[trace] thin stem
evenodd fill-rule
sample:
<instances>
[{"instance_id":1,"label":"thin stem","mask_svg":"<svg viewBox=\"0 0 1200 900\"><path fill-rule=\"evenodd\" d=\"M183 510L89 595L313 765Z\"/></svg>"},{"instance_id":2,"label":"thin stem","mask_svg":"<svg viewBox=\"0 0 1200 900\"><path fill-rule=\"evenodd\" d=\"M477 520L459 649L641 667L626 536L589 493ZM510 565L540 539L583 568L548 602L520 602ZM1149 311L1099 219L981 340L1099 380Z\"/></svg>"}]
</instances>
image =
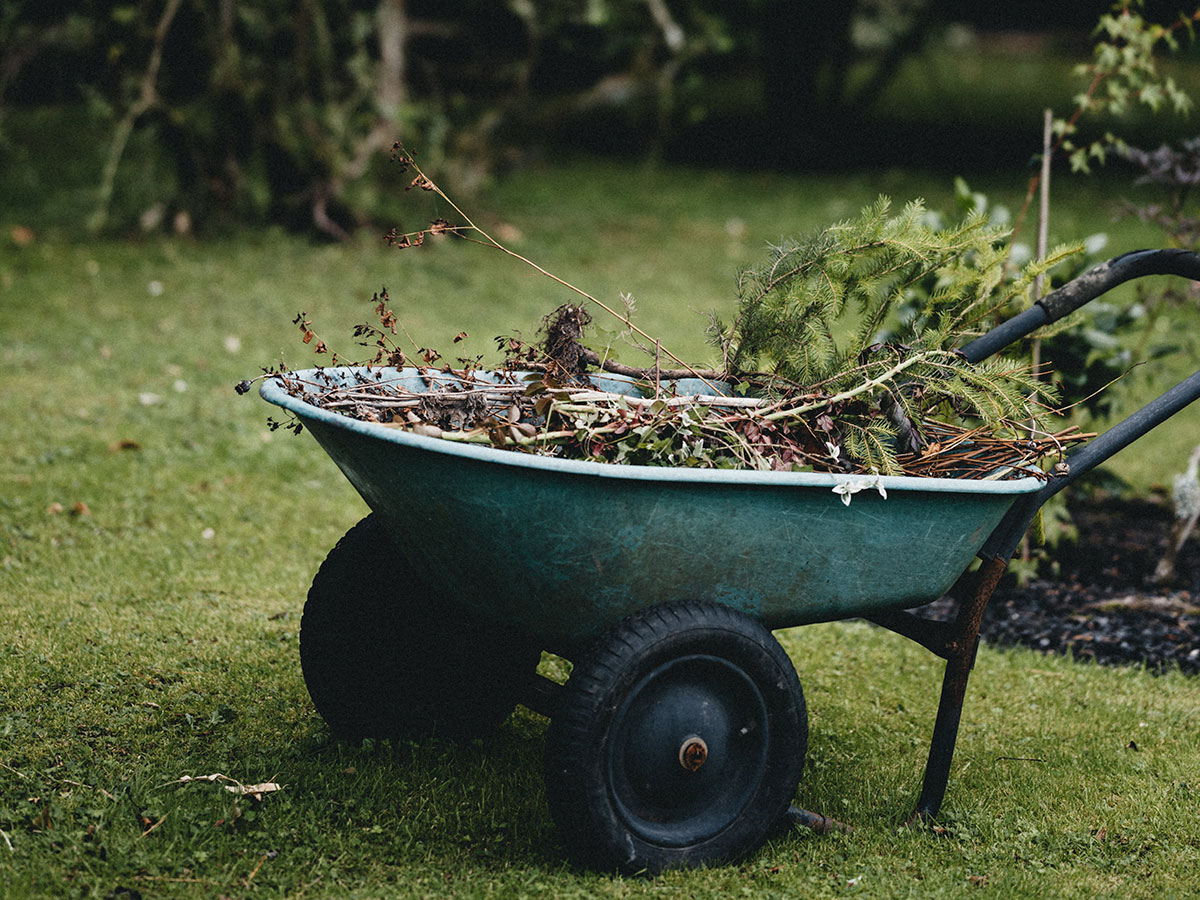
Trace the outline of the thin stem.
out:
<instances>
[{"instance_id":1,"label":"thin stem","mask_svg":"<svg viewBox=\"0 0 1200 900\"><path fill-rule=\"evenodd\" d=\"M484 238L486 246L490 246L529 266L539 273L580 296L597 306L610 315L623 322L626 326L646 340L655 342L659 349L675 362L717 392L716 388L712 385L697 371L687 363L661 345L656 339L634 324L628 316L622 316L607 304L586 291L550 272L528 258L512 250L497 240L477 224L435 183L427 177L417 164L413 162L413 168L424 181L424 186L438 195L466 222L468 227Z\"/></svg>"},{"instance_id":2,"label":"thin stem","mask_svg":"<svg viewBox=\"0 0 1200 900\"><path fill-rule=\"evenodd\" d=\"M780 410L762 417L770 422L803 414L818 409L824 408L846 400L852 399L887 383L906 370L916 364L929 361L939 357L954 357L952 353L944 351L930 351L915 355L899 363L876 378L866 381L854 388L829 397L798 406Z\"/></svg>"}]
</instances>

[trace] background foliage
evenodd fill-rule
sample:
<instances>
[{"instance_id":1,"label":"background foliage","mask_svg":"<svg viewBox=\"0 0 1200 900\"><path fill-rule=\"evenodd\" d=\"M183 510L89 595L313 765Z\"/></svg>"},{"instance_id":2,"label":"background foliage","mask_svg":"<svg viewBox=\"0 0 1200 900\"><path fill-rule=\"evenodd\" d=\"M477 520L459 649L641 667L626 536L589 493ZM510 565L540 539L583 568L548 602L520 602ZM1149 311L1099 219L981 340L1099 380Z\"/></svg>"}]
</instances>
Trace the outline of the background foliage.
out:
<instances>
[{"instance_id":1,"label":"background foliage","mask_svg":"<svg viewBox=\"0 0 1200 900\"><path fill-rule=\"evenodd\" d=\"M93 229L107 225L187 228L229 221L278 222L343 238L348 229L392 215L375 179L383 150L396 138L421 151L424 163L459 192L556 146L744 166L780 165L790 168L868 160L924 164L944 157L949 140L961 156L966 129L976 128L974 147L996 147L982 122L957 114L920 134L900 129L892 113L910 62L972 39L973 30L1034 29L1087 55L1086 33L1107 2L993 4L942 0L862 0L833 4L793 0L756 0L732 5L711 0L198 0L0 0L0 116L6 107L87 102L94 117L109 124L108 152L86 220ZM158 147L157 178L143 209L129 210L112 194L132 139ZM1019 166L1030 154L1024 145L1009 147L1008 162ZM0 152L18 151L0 117ZM1176 10L1151 6L1147 13L1171 21ZM1143 33L1125 28L1122 42Z\"/></svg>"}]
</instances>

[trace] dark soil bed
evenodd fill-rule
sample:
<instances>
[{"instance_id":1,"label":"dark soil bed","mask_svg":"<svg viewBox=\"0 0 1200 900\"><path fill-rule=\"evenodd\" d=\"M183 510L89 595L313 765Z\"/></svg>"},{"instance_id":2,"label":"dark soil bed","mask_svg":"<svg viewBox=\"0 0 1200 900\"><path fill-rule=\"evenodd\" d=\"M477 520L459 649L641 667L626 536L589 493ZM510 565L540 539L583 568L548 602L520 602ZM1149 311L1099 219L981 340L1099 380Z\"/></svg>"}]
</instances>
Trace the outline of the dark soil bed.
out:
<instances>
[{"instance_id":1,"label":"dark soil bed","mask_svg":"<svg viewBox=\"0 0 1200 900\"><path fill-rule=\"evenodd\" d=\"M982 639L994 645L1022 645L1049 652L1064 653L1103 664L1143 664L1156 673L1178 669L1189 674L1200 673L1200 537L1194 534L1180 551L1175 582L1163 586L1152 583L1152 574L1166 547L1174 520L1169 503L1135 499L1073 499L1070 505L1079 540L1048 549L1058 568L1020 586L1010 575L995 592L983 618ZM944 616L951 611L939 601L930 612Z\"/></svg>"}]
</instances>

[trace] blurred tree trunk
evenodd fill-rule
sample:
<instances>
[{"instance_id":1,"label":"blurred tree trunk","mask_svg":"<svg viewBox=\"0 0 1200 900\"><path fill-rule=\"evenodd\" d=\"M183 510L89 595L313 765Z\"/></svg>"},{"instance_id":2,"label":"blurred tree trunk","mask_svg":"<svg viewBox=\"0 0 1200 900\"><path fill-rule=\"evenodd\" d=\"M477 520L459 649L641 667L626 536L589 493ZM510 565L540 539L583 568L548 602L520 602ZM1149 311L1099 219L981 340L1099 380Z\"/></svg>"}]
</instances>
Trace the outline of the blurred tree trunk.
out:
<instances>
[{"instance_id":1,"label":"blurred tree trunk","mask_svg":"<svg viewBox=\"0 0 1200 900\"><path fill-rule=\"evenodd\" d=\"M406 74L406 47L409 29L405 0L381 0L377 16L379 35L380 63L378 72L377 107L380 115L385 119L395 120L401 107L407 99Z\"/></svg>"},{"instance_id":2,"label":"blurred tree trunk","mask_svg":"<svg viewBox=\"0 0 1200 900\"><path fill-rule=\"evenodd\" d=\"M410 29L405 0L380 0L375 17L379 55L379 61L375 69L374 94L375 119L369 131L355 146L349 160L324 183L316 186L312 208L313 222L321 231L339 239L346 239L350 234L329 213L329 202L339 200L348 183L364 176L369 169L372 159L401 139L400 116L408 95L406 80L407 43Z\"/></svg>"}]
</instances>

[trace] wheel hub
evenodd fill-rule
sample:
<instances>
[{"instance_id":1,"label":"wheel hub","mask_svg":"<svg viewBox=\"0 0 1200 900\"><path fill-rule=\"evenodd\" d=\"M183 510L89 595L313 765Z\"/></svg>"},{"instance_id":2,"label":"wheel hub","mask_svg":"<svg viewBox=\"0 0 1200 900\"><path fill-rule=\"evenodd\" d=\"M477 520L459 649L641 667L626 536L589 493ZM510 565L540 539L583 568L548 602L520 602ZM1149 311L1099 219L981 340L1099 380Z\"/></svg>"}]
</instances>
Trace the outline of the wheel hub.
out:
<instances>
[{"instance_id":1,"label":"wheel hub","mask_svg":"<svg viewBox=\"0 0 1200 900\"><path fill-rule=\"evenodd\" d=\"M608 752L609 785L615 805L628 828L643 839L665 846L689 846L721 832L739 813L757 789L763 774L769 742L765 701L757 687L737 665L719 657L697 654L669 660L656 668L631 689L615 716L616 725Z\"/></svg>"},{"instance_id":2,"label":"wheel hub","mask_svg":"<svg viewBox=\"0 0 1200 900\"><path fill-rule=\"evenodd\" d=\"M699 735L692 735L680 745L678 757L680 765L689 772L697 772L708 759L708 745Z\"/></svg>"}]
</instances>

